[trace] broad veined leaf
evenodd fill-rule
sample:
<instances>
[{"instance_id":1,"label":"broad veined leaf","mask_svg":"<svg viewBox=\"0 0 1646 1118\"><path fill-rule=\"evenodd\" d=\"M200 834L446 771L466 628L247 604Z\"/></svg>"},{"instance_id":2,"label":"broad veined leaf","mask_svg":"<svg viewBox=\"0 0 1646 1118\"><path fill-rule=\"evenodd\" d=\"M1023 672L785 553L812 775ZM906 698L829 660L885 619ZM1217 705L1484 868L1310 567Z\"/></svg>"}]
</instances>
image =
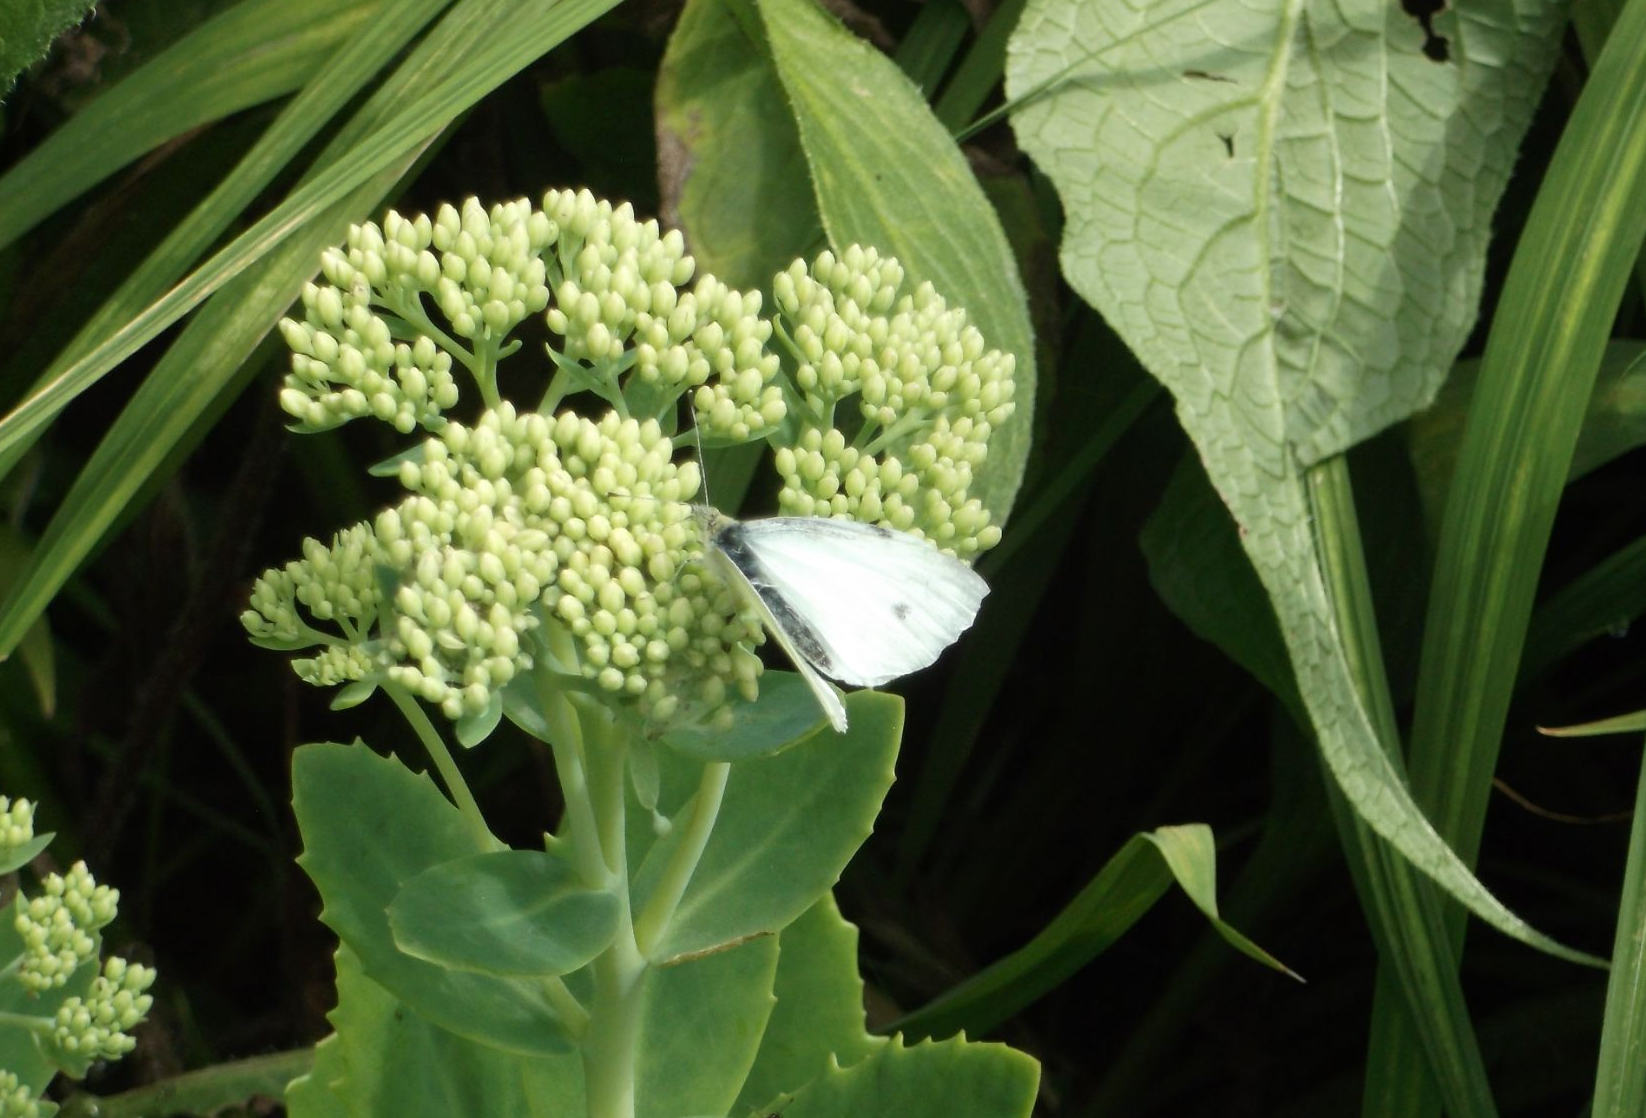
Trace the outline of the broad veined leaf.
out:
<instances>
[{"instance_id":1,"label":"broad veined leaf","mask_svg":"<svg viewBox=\"0 0 1646 1118\"><path fill-rule=\"evenodd\" d=\"M1332 5L1304 0L1207 0L1143 7L1032 0L1010 46L1007 90L1014 99L1040 94L1013 117L1021 144L1059 187L1068 220L1061 254L1065 275L1167 387L1272 601L1325 760L1356 811L1403 855L1486 921L1521 940L1565 957L1593 961L1540 935L1493 896L1425 819L1359 701L1327 596L1303 471L1429 402L1475 317L1490 217L1552 59L1563 13L1551 2L1488 11L1474 3L1436 15L1430 33L1399 6L1364 0Z\"/></svg>"},{"instance_id":2,"label":"broad veined leaf","mask_svg":"<svg viewBox=\"0 0 1646 1118\"><path fill-rule=\"evenodd\" d=\"M1016 413L991 437L989 456L970 491L1001 521L1008 515L1021 481L1030 442L1036 374L1032 331L1024 289L1011 248L995 212L954 140L931 112L919 90L893 61L850 33L812 0L760 0L759 7L773 60L795 116L824 226L832 246L871 245L898 258L913 282L929 281L951 306L963 306L990 346L1015 355Z\"/></svg>"},{"instance_id":3,"label":"broad veined leaf","mask_svg":"<svg viewBox=\"0 0 1646 1118\"><path fill-rule=\"evenodd\" d=\"M664 221L682 229L700 268L737 287L767 290L775 273L812 249L821 237L821 227L795 122L788 110L769 55L757 38L761 25L750 0L689 0L682 10L658 71L655 97L657 145Z\"/></svg>"}]
</instances>

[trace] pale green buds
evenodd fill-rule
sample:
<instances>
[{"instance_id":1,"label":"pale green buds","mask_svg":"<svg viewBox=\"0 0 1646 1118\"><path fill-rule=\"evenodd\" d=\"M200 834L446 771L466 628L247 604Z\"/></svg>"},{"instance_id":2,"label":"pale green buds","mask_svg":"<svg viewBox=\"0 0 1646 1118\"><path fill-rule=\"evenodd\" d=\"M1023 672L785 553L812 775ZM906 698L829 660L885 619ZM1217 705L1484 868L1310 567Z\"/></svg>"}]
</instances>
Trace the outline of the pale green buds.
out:
<instances>
[{"instance_id":1,"label":"pale green buds","mask_svg":"<svg viewBox=\"0 0 1646 1118\"><path fill-rule=\"evenodd\" d=\"M680 687L689 703L716 706L724 692L705 692L701 676L729 676L740 693L751 694L758 661L737 659L737 646L761 639L759 622L724 585L685 570L701 546L688 503L700 485L696 462L675 464L672 439L656 424L608 414L596 422L567 411L554 418L504 407L485 413L473 427L452 423L399 466L399 481L412 495L374 521L341 532L330 547L307 540L303 559L264 574L242 619L254 638L277 648L324 643L318 654L294 663L303 679L321 685L364 680L387 680L456 718L484 711L498 691L534 664L539 646L531 637L545 615L556 620L580 645L580 656L556 669L576 673L609 692L638 700L648 716Z\"/></svg>"},{"instance_id":2,"label":"pale green buds","mask_svg":"<svg viewBox=\"0 0 1646 1118\"><path fill-rule=\"evenodd\" d=\"M96 884L83 862L74 863L67 875L50 874L41 880L41 895L18 900L14 926L25 948L18 970L18 978L27 989L37 993L65 984L79 967L96 957L98 942L95 933L110 922L116 914L119 892Z\"/></svg>"},{"instance_id":3,"label":"pale green buds","mask_svg":"<svg viewBox=\"0 0 1646 1118\"><path fill-rule=\"evenodd\" d=\"M922 534L956 555L967 558L998 543L999 532L969 487L986 457L988 437L1012 413L1013 357L988 348L962 309L950 309L928 283L903 295L904 272L896 260L854 245L838 257L825 251L809 266L798 260L773 282L787 342L796 362L793 381L809 404L793 444L779 448L775 464L784 481L779 503L787 515L840 515ZM854 396L864 425L850 442L832 423L835 405Z\"/></svg>"},{"instance_id":4,"label":"pale green buds","mask_svg":"<svg viewBox=\"0 0 1646 1118\"><path fill-rule=\"evenodd\" d=\"M34 822L35 804L24 798L11 799L0 795L0 863L8 862L11 855L31 842L35 835Z\"/></svg>"},{"instance_id":5,"label":"pale green buds","mask_svg":"<svg viewBox=\"0 0 1646 1118\"><path fill-rule=\"evenodd\" d=\"M17 1075L0 1069L0 1118L41 1118L44 1112L41 1103L27 1087L21 1083Z\"/></svg>"},{"instance_id":6,"label":"pale green buds","mask_svg":"<svg viewBox=\"0 0 1646 1118\"><path fill-rule=\"evenodd\" d=\"M68 998L56 1012L53 1023L53 1040L66 1054L83 1059L117 1059L136 1047L130 1032L147 1014L153 1003L152 995L146 992L156 978L156 972L151 968L111 956L104 961L102 973L95 978L88 995Z\"/></svg>"}]
</instances>

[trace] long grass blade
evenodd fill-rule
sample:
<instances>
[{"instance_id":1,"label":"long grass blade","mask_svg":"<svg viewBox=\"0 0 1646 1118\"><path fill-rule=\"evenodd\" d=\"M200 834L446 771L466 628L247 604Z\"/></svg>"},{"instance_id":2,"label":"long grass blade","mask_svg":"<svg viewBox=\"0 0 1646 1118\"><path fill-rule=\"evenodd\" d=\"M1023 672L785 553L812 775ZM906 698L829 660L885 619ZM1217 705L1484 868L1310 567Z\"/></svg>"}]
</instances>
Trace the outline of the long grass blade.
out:
<instances>
[{"instance_id":1,"label":"long grass blade","mask_svg":"<svg viewBox=\"0 0 1646 1118\"><path fill-rule=\"evenodd\" d=\"M1439 831L1470 866L1477 856L1498 748L1520 662L1542 559L1609 331L1646 230L1646 64L1646 0L1629 0L1570 117L1519 243L1494 317L1446 506L1424 634L1410 755L1412 791ZM1369 1078L1407 1061L1395 1044L1369 1053ZM1453 955L1461 951L1464 921L1454 905L1448 909ZM1409 1045L1422 1047L1415 1032L1394 1030Z\"/></svg>"},{"instance_id":2,"label":"long grass blade","mask_svg":"<svg viewBox=\"0 0 1646 1118\"><path fill-rule=\"evenodd\" d=\"M567 0L546 7L541 35L497 35L475 50L454 74L418 95L408 95L395 115L355 147L349 159L332 163L136 318L20 404L0 422L0 452L4 452L44 424L86 388L292 234L355 188L440 132L454 117L542 53L540 43L557 43L611 7L616 0ZM0 650L9 646L8 638L0 634Z\"/></svg>"},{"instance_id":3,"label":"long grass blade","mask_svg":"<svg viewBox=\"0 0 1646 1118\"><path fill-rule=\"evenodd\" d=\"M10 243L42 219L140 155L203 124L301 88L342 42L361 34L367 22L378 16L383 0L246 0L201 25L82 109L0 178L0 247Z\"/></svg>"},{"instance_id":4,"label":"long grass blade","mask_svg":"<svg viewBox=\"0 0 1646 1118\"><path fill-rule=\"evenodd\" d=\"M1636 798L1606 1000L1592 1118L1636 1118L1646 1112L1646 764L1642 765Z\"/></svg>"},{"instance_id":5,"label":"long grass blade","mask_svg":"<svg viewBox=\"0 0 1646 1118\"><path fill-rule=\"evenodd\" d=\"M41 384L60 374L65 367L94 348L97 342L153 302L213 243L317 132L443 7L449 0L413 0L400 4L397 20L382 22L383 31L349 39L281 113L252 148L104 303L41 378ZM26 439L0 455L0 478L9 472L33 442ZM144 70L133 76L140 88L148 83ZM107 98L123 98L123 85L108 93Z\"/></svg>"},{"instance_id":6,"label":"long grass blade","mask_svg":"<svg viewBox=\"0 0 1646 1118\"><path fill-rule=\"evenodd\" d=\"M456 88L477 96L509 76L497 58L524 66L610 7L610 0L575 0L533 7L530 18L504 0L472 0L456 9L441 26L450 33L430 43L398 72L405 77L382 88L360 118L366 142L353 144L353 129L339 136L321 171L258 226L263 227L284 212L285 237L256 270L240 278L189 329L150 376L79 478L41 541L28 575L0 612L0 649L8 650L190 424L237 374L247 354L270 328L317 265L319 249L337 238L345 224L375 205L435 133L422 121L422 143L402 150L399 163L365 152L391 150L390 138L416 132L401 105L422 103L409 92L445 73L452 76L431 94L442 105L453 103ZM195 292L205 292L255 261L238 259L233 245L192 277ZM329 196L322 184L352 182L360 177L347 166L356 158L377 169L377 175L317 211L315 200ZM107 343L76 363L55 382L97 366L117 350ZM131 337L139 323L153 324L164 317L156 308L179 306L176 289L119 336ZM506 23L509 34L483 34ZM390 123L371 131L385 116Z\"/></svg>"}]
</instances>

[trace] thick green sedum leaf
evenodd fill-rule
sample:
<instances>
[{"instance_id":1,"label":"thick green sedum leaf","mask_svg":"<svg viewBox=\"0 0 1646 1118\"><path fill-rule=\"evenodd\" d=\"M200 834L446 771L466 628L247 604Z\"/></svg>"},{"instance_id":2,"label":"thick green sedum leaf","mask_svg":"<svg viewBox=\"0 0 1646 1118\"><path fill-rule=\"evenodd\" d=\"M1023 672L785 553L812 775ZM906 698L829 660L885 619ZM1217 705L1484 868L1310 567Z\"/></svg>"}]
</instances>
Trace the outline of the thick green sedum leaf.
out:
<instances>
[{"instance_id":1,"label":"thick green sedum leaf","mask_svg":"<svg viewBox=\"0 0 1646 1118\"><path fill-rule=\"evenodd\" d=\"M760 0L759 7L772 57L797 122L824 227L832 246L871 245L898 258L912 282L929 281L951 306L963 306L990 346L1015 355L1016 414L991 436L989 458L970 491L1001 521L1007 517L1021 481L1030 441L1036 379L1034 345L1025 292L1012 250L997 216L958 147L928 107L920 91L892 60L851 34L811 0Z\"/></svg>"},{"instance_id":2,"label":"thick green sedum leaf","mask_svg":"<svg viewBox=\"0 0 1646 1118\"><path fill-rule=\"evenodd\" d=\"M828 892L870 832L892 780L903 720L902 701L894 695L859 691L847 697L849 728L844 734L820 733L774 756L733 766L712 834L664 938L651 955L660 962L709 951L759 935L781 931ZM670 834L651 847L633 880L634 910L643 912L685 828L689 804L680 809ZM673 767L701 769L684 760Z\"/></svg>"},{"instance_id":3,"label":"thick green sedum leaf","mask_svg":"<svg viewBox=\"0 0 1646 1118\"><path fill-rule=\"evenodd\" d=\"M879 1048L873 1055L845 1069L831 1069L783 1103L782 1118L861 1118L865 1115L894 1115L898 1118L1028 1118L1037 1093L1039 1065L1027 1055L1004 1046L952 1040L906 1047L895 1041Z\"/></svg>"},{"instance_id":4,"label":"thick green sedum leaf","mask_svg":"<svg viewBox=\"0 0 1646 1118\"><path fill-rule=\"evenodd\" d=\"M727 950L652 973L637 1044L640 1055L636 1118L676 1118L681 1114L728 1115L754 1061L773 1008L773 988L780 955L776 937L763 937Z\"/></svg>"},{"instance_id":5,"label":"thick green sedum leaf","mask_svg":"<svg viewBox=\"0 0 1646 1118\"><path fill-rule=\"evenodd\" d=\"M50 45L57 36L79 24L91 11L96 0L9 0L0 7L0 99L8 93L21 71L45 55Z\"/></svg>"},{"instance_id":6,"label":"thick green sedum leaf","mask_svg":"<svg viewBox=\"0 0 1646 1118\"><path fill-rule=\"evenodd\" d=\"M345 945L337 954L338 1005L328 1017L337 1032L318 1046L313 1070L290 1086L285 1101L293 1118L382 1118L387 1115L505 1115L515 1118L565 1118L585 1114L582 1057L577 1051L554 1056L532 1056L504 1051L448 1032L409 1008L365 974L357 957ZM773 979L778 957L777 941L770 938L651 975L641 1014L635 1118L677 1118L683 1105L694 1113L725 1115L748 1071L771 1011Z\"/></svg>"},{"instance_id":7,"label":"thick green sedum leaf","mask_svg":"<svg viewBox=\"0 0 1646 1118\"><path fill-rule=\"evenodd\" d=\"M286 1097L291 1118L379 1118L386 1115L490 1115L549 1116L561 1113L554 1096L577 1089L565 1079L577 1069L575 1059L547 1060L522 1057L474 1043L431 1024L366 976L356 955L345 946L336 955L338 1005L328 1017L337 1032L318 1047L316 1063L308 1076L295 1082Z\"/></svg>"},{"instance_id":8,"label":"thick green sedum leaf","mask_svg":"<svg viewBox=\"0 0 1646 1118\"><path fill-rule=\"evenodd\" d=\"M889 1041L866 1033L863 983L857 971L857 928L843 919L830 893L784 930L779 937L780 956L774 987L776 1005L767 1024L754 1066L745 1080L732 1114L767 1113L767 1105L807 1084L834 1067L850 1067Z\"/></svg>"},{"instance_id":9,"label":"thick green sedum leaf","mask_svg":"<svg viewBox=\"0 0 1646 1118\"><path fill-rule=\"evenodd\" d=\"M1449 10L1433 20L1451 61L1425 56L1423 29L1397 5L1358 0L1338 5L1297 0L1253 6L1233 0L1206 0L1173 8L1032 0L1010 46L1007 90L1015 99L1048 82L1050 91L1014 116L1020 143L1057 184L1068 217L1061 259L1067 277L1169 390L1274 605L1324 757L1357 812L1408 859L1490 924L1546 951L1587 960L1538 934L1491 895L1421 814L1394 762L1384 753L1359 699L1329 607L1302 469L1405 416L1431 398L1475 316L1488 222L1551 60L1561 16L1553 4Z\"/></svg>"},{"instance_id":10,"label":"thick green sedum leaf","mask_svg":"<svg viewBox=\"0 0 1646 1118\"><path fill-rule=\"evenodd\" d=\"M685 756L702 761L745 761L773 755L797 744L828 724L805 680L796 672L767 671L762 675L757 702L735 701L730 708L730 724L699 725L675 730L662 736L663 743Z\"/></svg>"},{"instance_id":11,"label":"thick green sedum leaf","mask_svg":"<svg viewBox=\"0 0 1646 1118\"><path fill-rule=\"evenodd\" d=\"M293 806L305 846L299 862L314 882L323 900L322 920L359 956L365 973L421 1014L447 1030L496 1047L524 1054L549 1054L568 1049L571 1040L535 981L458 972L408 956L395 945L387 910L406 882L434 866L482 852L472 828L424 775L414 774L397 760L379 757L363 745L317 744L299 748L293 763Z\"/></svg>"},{"instance_id":12,"label":"thick green sedum leaf","mask_svg":"<svg viewBox=\"0 0 1646 1118\"><path fill-rule=\"evenodd\" d=\"M532 850L505 850L469 856L437 865L408 880L387 909L395 944L407 954L452 969L499 976L550 976L568 974L589 962L614 940L621 910L615 893L586 889L574 870L560 857Z\"/></svg>"},{"instance_id":13,"label":"thick green sedum leaf","mask_svg":"<svg viewBox=\"0 0 1646 1118\"><path fill-rule=\"evenodd\" d=\"M689 0L682 10L658 71L655 95L657 146L664 221L682 229L699 267L735 287L767 290L775 273L813 249L822 231L796 126L767 52L756 39L760 23L749 0Z\"/></svg>"}]
</instances>

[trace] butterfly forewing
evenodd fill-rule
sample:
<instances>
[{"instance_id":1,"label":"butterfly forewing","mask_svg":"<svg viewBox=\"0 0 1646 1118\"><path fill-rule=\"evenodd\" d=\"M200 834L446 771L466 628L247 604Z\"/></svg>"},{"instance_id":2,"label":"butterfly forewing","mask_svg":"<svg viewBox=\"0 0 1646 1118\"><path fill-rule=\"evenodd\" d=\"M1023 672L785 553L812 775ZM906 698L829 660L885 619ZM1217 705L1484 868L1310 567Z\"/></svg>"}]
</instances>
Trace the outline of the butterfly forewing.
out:
<instances>
[{"instance_id":1,"label":"butterfly forewing","mask_svg":"<svg viewBox=\"0 0 1646 1118\"><path fill-rule=\"evenodd\" d=\"M822 655L810 657L825 675L849 684L876 686L927 666L972 623L988 587L969 567L916 536L854 521L795 517L759 520L727 526L757 569L742 571L752 584L765 583L810 633L790 635L803 653L809 640L819 645ZM769 604L774 594L761 594Z\"/></svg>"}]
</instances>

